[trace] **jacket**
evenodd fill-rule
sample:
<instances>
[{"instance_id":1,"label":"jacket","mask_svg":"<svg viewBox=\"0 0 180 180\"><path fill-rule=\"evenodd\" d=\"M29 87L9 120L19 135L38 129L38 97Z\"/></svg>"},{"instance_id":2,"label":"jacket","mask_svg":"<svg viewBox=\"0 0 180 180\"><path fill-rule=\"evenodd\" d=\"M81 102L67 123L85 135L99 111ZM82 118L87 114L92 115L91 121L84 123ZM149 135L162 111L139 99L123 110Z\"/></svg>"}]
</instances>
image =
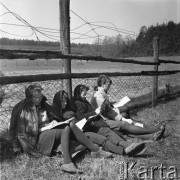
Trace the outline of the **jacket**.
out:
<instances>
[{"instance_id":1,"label":"jacket","mask_svg":"<svg viewBox=\"0 0 180 180\"><path fill-rule=\"evenodd\" d=\"M10 122L10 126L9 130L11 139L13 143L13 147L17 147L21 146L21 147L25 153L26 152L30 154L34 151L34 152L38 152L37 151L36 147L37 145L39 134L39 127L38 112L37 114L38 108L41 108L47 111L47 115L49 119L50 123L53 120L61 121L61 119L55 113L50 105L46 103L46 97L44 96L39 107L32 106L26 98L15 105L12 111Z\"/></svg>"},{"instance_id":2,"label":"jacket","mask_svg":"<svg viewBox=\"0 0 180 180\"><path fill-rule=\"evenodd\" d=\"M86 118L88 120L89 117L92 116L96 115L95 110L95 108L86 100L84 101L80 99L79 99L75 101L75 105L77 110L76 111L76 116L78 120L78 121L84 118ZM87 129L88 125L95 126L99 128L104 127L109 127L104 121L101 117L102 116L98 115L93 118L92 117L88 123L87 123L86 127Z\"/></svg>"},{"instance_id":3,"label":"jacket","mask_svg":"<svg viewBox=\"0 0 180 180\"><path fill-rule=\"evenodd\" d=\"M94 107L98 108L99 106L100 108L105 99L106 100L106 104L105 109L102 113L102 115L109 118L109 119L116 120L121 120L122 118L122 116L118 108L114 108L109 100L109 99L107 94L102 87L98 87L98 88L97 92L96 90L92 98L91 99L91 103Z\"/></svg>"}]
</instances>

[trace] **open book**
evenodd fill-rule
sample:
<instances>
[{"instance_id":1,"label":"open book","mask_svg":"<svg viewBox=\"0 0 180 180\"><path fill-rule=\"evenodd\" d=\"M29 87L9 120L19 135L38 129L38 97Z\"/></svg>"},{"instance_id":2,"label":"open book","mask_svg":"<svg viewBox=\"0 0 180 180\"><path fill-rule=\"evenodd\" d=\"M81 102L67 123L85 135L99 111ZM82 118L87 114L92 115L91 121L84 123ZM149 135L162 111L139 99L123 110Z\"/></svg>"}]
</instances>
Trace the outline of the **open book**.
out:
<instances>
[{"instance_id":1,"label":"open book","mask_svg":"<svg viewBox=\"0 0 180 180\"><path fill-rule=\"evenodd\" d=\"M99 115L92 115L94 116L90 116L88 119L84 118L78 122L76 124L77 128L78 127L81 131L87 122L89 120Z\"/></svg>"},{"instance_id":2,"label":"open book","mask_svg":"<svg viewBox=\"0 0 180 180\"><path fill-rule=\"evenodd\" d=\"M52 129L58 126L66 124L69 124L70 121L74 120L74 117L68 119L67 120L62 122L58 122L55 120L54 120L47 125L47 126L40 128L40 132L42 132L49 129Z\"/></svg>"},{"instance_id":3,"label":"open book","mask_svg":"<svg viewBox=\"0 0 180 180\"><path fill-rule=\"evenodd\" d=\"M116 108L120 107L124 105L130 101L130 98L127 96L124 97L119 101L113 104L114 107Z\"/></svg>"}]
</instances>

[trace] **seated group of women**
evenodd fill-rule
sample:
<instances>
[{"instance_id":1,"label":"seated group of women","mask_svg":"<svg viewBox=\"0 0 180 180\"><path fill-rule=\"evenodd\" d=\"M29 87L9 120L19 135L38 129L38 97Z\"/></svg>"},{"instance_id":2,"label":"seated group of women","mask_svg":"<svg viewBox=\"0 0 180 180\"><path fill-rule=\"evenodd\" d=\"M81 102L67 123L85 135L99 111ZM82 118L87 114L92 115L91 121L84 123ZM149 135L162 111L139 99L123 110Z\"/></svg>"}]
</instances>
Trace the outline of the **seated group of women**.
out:
<instances>
[{"instance_id":1,"label":"seated group of women","mask_svg":"<svg viewBox=\"0 0 180 180\"><path fill-rule=\"evenodd\" d=\"M72 154L86 148L89 149L91 157L95 158L102 157L106 158L112 156L112 153L129 156L135 156L143 154L146 149L146 146L144 142L129 143L123 138L122 133L133 135L143 138L144 137L156 140L162 137L165 130L164 125L152 127L151 128L139 127L124 121L122 121L122 115L119 110L113 107L108 98L107 94L112 82L110 78L103 75L98 78L96 90L92 98L91 104L86 98L89 87L81 84L75 87L74 92L74 96L72 100L70 100L67 93L63 90L56 93L53 99L53 104L49 105L46 98L42 93L42 87L38 84L33 84L26 88L25 93L26 98L14 106L12 113L10 123L10 134L13 144L13 149L15 153L22 151L26 152L36 157L40 157L42 155L50 155L60 147L63 155L63 159L64 163L61 167L62 170L67 172L74 173L79 172L72 161ZM51 122L55 120L59 122L67 120L67 119L72 118L69 123L61 125L42 131L42 128L48 126ZM83 119L86 118L87 122L81 131L76 124L79 121ZM147 137L148 134L152 135ZM75 143L75 146L71 146Z\"/></svg>"}]
</instances>

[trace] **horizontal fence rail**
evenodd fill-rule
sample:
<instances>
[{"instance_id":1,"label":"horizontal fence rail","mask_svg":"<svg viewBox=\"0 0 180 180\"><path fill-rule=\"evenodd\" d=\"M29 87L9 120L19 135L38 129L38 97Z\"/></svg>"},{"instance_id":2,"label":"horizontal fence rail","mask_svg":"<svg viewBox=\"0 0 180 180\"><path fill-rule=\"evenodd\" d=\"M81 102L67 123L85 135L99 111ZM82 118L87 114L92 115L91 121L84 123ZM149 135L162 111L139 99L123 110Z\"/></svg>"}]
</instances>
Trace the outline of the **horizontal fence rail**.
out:
<instances>
[{"instance_id":1,"label":"horizontal fence rail","mask_svg":"<svg viewBox=\"0 0 180 180\"><path fill-rule=\"evenodd\" d=\"M145 62L139 61L132 59L124 58L107 58L100 56L87 56L72 54L70 54L66 55L61 53L63 52L55 51L40 51L22 50L14 50L0 49L0 58L20 59L24 59L25 58L29 59L33 59L33 60L38 58L51 59L55 59L59 58L64 59L78 60L82 60L101 61L115 62L124 63L130 63L144 65L159 65L162 63L180 64L180 62L168 60L162 60L158 58L158 62Z\"/></svg>"},{"instance_id":2,"label":"horizontal fence rail","mask_svg":"<svg viewBox=\"0 0 180 180\"><path fill-rule=\"evenodd\" d=\"M60 51L59 53L55 51L55 54L54 51L44 51L44 53L43 54L41 50L40 53L37 51L29 51L28 53L28 50L4 50L0 49L0 58L4 58L19 59L25 59L23 58L29 59L33 59L33 60L38 58L53 59L64 59L79 60L83 60L100 61L117 62L126 63L130 63L144 65L157 65L160 63L148 62L144 62L138 61L131 59L107 58L100 56L87 56L68 54L69 55L62 54ZM33 53L35 54L32 54Z\"/></svg>"},{"instance_id":3,"label":"horizontal fence rail","mask_svg":"<svg viewBox=\"0 0 180 180\"><path fill-rule=\"evenodd\" d=\"M1 85L4 84L22 83L27 82L36 82L41 81L56 80L61 79L61 80L65 79L80 78L90 78L97 77L102 74L113 77L122 76L154 76L175 74L179 72L180 72L180 70L176 70L178 71L161 71L157 72L151 71L144 71L137 73L122 73L116 72L110 73L106 72L102 73L75 73L53 74L46 74L30 75L18 76L14 76L0 77L0 83Z\"/></svg>"}]
</instances>

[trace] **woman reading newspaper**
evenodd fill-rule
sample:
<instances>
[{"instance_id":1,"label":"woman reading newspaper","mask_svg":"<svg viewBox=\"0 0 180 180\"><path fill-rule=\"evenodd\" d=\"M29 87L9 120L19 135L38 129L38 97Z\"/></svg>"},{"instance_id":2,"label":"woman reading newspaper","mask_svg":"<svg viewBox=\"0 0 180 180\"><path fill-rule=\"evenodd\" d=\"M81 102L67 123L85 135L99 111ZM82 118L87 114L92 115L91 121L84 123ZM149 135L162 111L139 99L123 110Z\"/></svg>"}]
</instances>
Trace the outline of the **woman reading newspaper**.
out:
<instances>
[{"instance_id":1,"label":"woman reading newspaper","mask_svg":"<svg viewBox=\"0 0 180 180\"><path fill-rule=\"evenodd\" d=\"M94 133L94 137L90 136L91 139L96 142L97 140L98 135L100 135L107 138L107 139L102 146L104 147L111 152L123 155L134 156L142 154L145 150L146 149L145 145L146 144L142 142L138 143L130 143L126 142L109 128L109 126L103 120L101 116L100 117L102 107L97 108L93 108L90 103L86 100L87 92L90 89L86 86L81 84L81 85L76 86L74 90L74 101L76 108L76 112L77 120L80 121L85 118L87 121L83 129L85 133Z\"/></svg>"},{"instance_id":2,"label":"woman reading newspaper","mask_svg":"<svg viewBox=\"0 0 180 180\"><path fill-rule=\"evenodd\" d=\"M160 126L156 126L148 128L144 127L140 127L134 124L134 123L131 119L127 119L123 117L124 114L120 111L128 110L127 106L123 106L119 108L114 107L114 106L109 100L108 96L108 92L111 86L112 82L112 80L108 77L104 75L102 75L98 77L97 82L97 86L93 89L95 89L95 92L91 100L91 103L94 107L99 108L105 100L106 104L104 111L102 111L102 116L105 122L109 125L111 129L122 132L131 136L132 137L138 137L142 139L149 139L156 140L160 139L163 135L165 130L165 125ZM125 114L126 115L124 116L129 118L129 114Z\"/></svg>"},{"instance_id":3,"label":"woman reading newspaper","mask_svg":"<svg viewBox=\"0 0 180 180\"><path fill-rule=\"evenodd\" d=\"M54 149L61 143L64 163L61 168L65 171L72 173L80 172L74 165L71 158L71 154L69 146L70 146L70 134L73 133L77 140L79 142L83 145L91 150L92 157L96 157L100 156L107 157L111 155L111 153L103 151L81 132L74 124L70 122L61 124L61 125L51 127L42 130L43 127L48 127L52 121L63 121L56 113L50 105L46 102L46 98L42 93L42 87L38 84L32 84L26 88L25 93L26 98L15 105L13 109L11 118L10 123L10 135L12 139L14 152L17 153L23 150L23 151L36 157L40 157L42 155L51 155Z\"/></svg>"}]
</instances>

